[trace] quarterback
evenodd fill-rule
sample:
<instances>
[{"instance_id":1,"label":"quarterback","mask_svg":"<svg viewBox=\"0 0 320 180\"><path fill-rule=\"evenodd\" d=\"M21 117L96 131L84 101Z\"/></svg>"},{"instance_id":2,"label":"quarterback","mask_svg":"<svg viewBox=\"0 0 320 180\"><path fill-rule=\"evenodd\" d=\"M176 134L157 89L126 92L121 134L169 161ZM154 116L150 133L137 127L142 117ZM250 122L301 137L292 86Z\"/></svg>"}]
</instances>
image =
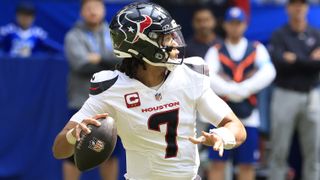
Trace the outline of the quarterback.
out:
<instances>
[{"instance_id":1,"label":"quarterback","mask_svg":"<svg viewBox=\"0 0 320 180\"><path fill-rule=\"evenodd\" d=\"M110 24L111 37L113 41L114 53L123 60L115 71L102 71L93 75L91 81L90 96L79 111L73 116L56 138L53 148L55 158L66 158L73 154L75 140L79 140L79 132L91 133L86 125L91 124L99 126L98 118L110 116L115 119L119 136L120 136L126 151L127 167L126 179L131 180L188 180L201 179L197 174L199 163L199 156L196 144L201 143L210 146L222 156L224 149L231 149L240 145L246 138L245 128L226 103L217 96L210 88L210 81L208 77L191 69L183 61L182 51L185 46L184 40L180 30L181 28L165 9L155 4L149 3L134 3L125 7L117 13ZM200 137L196 138L195 127L197 111L217 127L209 133L203 131ZM192 58L188 61L193 62Z\"/></svg>"}]
</instances>

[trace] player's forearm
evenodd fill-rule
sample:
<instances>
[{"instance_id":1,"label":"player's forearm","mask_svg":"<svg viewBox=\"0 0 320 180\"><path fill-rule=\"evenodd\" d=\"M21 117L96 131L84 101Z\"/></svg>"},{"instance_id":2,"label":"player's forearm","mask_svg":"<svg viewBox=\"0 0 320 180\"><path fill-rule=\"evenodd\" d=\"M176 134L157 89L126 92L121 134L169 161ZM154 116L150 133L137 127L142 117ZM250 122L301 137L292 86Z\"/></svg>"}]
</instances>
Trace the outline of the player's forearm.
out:
<instances>
[{"instance_id":1,"label":"player's forearm","mask_svg":"<svg viewBox=\"0 0 320 180\"><path fill-rule=\"evenodd\" d=\"M219 127L224 127L231 131L235 137L236 143L235 147L239 146L240 145L245 141L247 136L245 128L241 122L234 114L235 113L229 113L231 114L227 115L219 125Z\"/></svg>"},{"instance_id":2,"label":"player's forearm","mask_svg":"<svg viewBox=\"0 0 320 180\"><path fill-rule=\"evenodd\" d=\"M68 142L67 138L66 134L67 136L68 131L74 128L78 123L71 121L69 121L63 129L57 136L55 140L52 148L54 157L58 159L62 159L70 157L74 152L74 145Z\"/></svg>"},{"instance_id":3,"label":"player's forearm","mask_svg":"<svg viewBox=\"0 0 320 180\"><path fill-rule=\"evenodd\" d=\"M273 65L270 63L271 64L266 64L251 77L241 83L241 87L247 89L252 94L256 93L269 85L270 85L275 78L276 76L276 71Z\"/></svg>"},{"instance_id":4,"label":"player's forearm","mask_svg":"<svg viewBox=\"0 0 320 180\"><path fill-rule=\"evenodd\" d=\"M64 132L59 133L55 140L53 147L53 154L56 159L62 159L70 157L74 152L74 145L71 144L67 141L66 136L67 131L62 131Z\"/></svg>"}]
</instances>

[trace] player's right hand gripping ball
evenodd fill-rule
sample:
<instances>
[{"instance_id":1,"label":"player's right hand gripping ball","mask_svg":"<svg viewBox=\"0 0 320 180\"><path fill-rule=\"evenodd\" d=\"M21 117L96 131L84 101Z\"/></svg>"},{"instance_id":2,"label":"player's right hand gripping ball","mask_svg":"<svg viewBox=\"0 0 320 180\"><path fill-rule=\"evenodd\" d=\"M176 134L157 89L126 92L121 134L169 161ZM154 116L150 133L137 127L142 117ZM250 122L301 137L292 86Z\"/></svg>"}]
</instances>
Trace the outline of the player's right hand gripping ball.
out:
<instances>
[{"instance_id":1,"label":"player's right hand gripping ball","mask_svg":"<svg viewBox=\"0 0 320 180\"><path fill-rule=\"evenodd\" d=\"M91 134L87 134L83 132L80 133L80 141L77 141L75 145L74 156L75 163L77 167L80 171L85 171L93 168L97 166L109 158L113 151L115 147L117 139L117 131L114 119L110 117L105 118L107 119L99 119L102 125L98 127L93 125L88 125L88 128L91 130Z\"/></svg>"}]
</instances>

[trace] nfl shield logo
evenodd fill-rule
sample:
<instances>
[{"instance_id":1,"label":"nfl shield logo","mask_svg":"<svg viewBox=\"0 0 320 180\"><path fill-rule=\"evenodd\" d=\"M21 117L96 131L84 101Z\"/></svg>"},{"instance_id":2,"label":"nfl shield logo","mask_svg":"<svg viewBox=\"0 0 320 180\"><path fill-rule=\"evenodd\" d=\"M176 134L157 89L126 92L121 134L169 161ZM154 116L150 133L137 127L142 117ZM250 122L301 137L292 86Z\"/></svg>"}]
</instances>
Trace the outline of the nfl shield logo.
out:
<instances>
[{"instance_id":1,"label":"nfl shield logo","mask_svg":"<svg viewBox=\"0 0 320 180\"><path fill-rule=\"evenodd\" d=\"M156 95L155 93L155 98L158 102L159 101L163 98L162 97L161 93L157 93Z\"/></svg>"},{"instance_id":2,"label":"nfl shield logo","mask_svg":"<svg viewBox=\"0 0 320 180\"><path fill-rule=\"evenodd\" d=\"M100 152L104 149L105 143L102 141L94 137L93 138L89 143L88 149L89 148L93 150L93 151Z\"/></svg>"}]
</instances>

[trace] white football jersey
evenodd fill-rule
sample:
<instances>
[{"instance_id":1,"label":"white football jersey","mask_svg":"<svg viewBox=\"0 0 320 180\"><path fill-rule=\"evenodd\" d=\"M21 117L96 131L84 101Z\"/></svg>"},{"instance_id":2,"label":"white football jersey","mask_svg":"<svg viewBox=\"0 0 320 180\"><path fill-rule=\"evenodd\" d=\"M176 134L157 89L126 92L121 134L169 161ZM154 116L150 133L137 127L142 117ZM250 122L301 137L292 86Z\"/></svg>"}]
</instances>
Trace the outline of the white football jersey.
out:
<instances>
[{"instance_id":1,"label":"white football jersey","mask_svg":"<svg viewBox=\"0 0 320 180\"><path fill-rule=\"evenodd\" d=\"M155 90L146 86L138 80L130 78L123 73L118 71L102 71L94 75L91 81L90 96L83 106L70 120L80 123L85 118L96 116L94 115L107 112L115 119L119 136L120 136L126 151L127 165L127 170L126 179L135 180L187 180L191 180L196 177L199 165L199 156L197 146L191 143L188 139L189 136L196 136L195 132L196 114L197 111L211 121L213 125L217 126L225 116L231 112L231 110L226 103L222 100L211 90L209 78L192 70L183 63L170 73L158 90Z\"/></svg>"}]
</instances>

